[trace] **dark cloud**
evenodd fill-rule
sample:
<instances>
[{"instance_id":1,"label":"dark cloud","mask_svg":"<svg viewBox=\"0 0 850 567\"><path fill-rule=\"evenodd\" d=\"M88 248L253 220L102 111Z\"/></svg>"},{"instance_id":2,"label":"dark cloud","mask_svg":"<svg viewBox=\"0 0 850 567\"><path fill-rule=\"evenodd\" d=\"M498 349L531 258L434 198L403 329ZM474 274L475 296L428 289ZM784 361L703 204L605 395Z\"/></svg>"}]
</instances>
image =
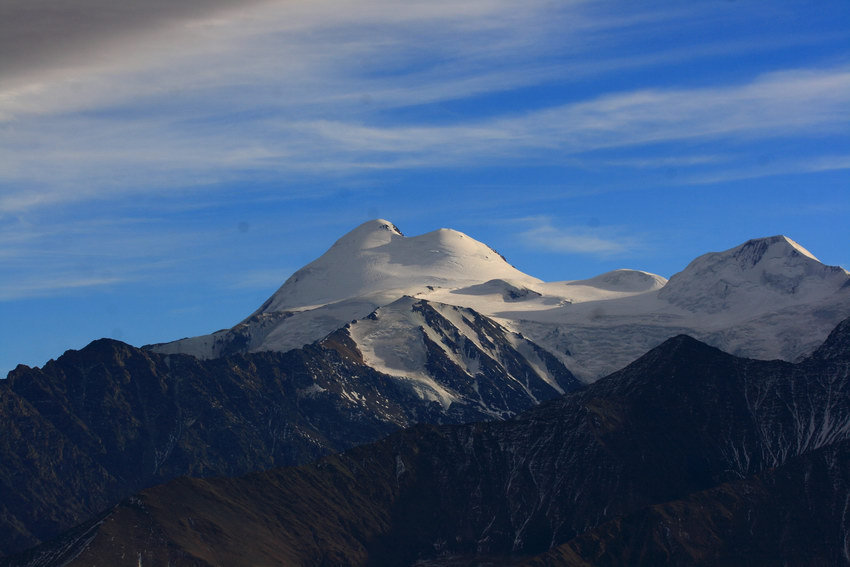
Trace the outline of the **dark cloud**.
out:
<instances>
[{"instance_id":1,"label":"dark cloud","mask_svg":"<svg viewBox=\"0 0 850 567\"><path fill-rule=\"evenodd\" d=\"M0 0L0 80L16 76L94 59L112 49L115 44L151 30L184 20L210 15L221 9L243 7L260 1L248 2L243 0Z\"/></svg>"}]
</instances>

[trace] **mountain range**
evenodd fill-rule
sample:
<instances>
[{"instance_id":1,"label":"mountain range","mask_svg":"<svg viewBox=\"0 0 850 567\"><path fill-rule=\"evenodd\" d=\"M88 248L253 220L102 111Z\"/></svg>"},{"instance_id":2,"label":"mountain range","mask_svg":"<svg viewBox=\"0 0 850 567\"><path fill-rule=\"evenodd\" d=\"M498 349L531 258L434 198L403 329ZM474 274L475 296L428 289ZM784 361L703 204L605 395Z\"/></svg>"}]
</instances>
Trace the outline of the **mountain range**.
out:
<instances>
[{"instance_id":1,"label":"mountain range","mask_svg":"<svg viewBox=\"0 0 850 567\"><path fill-rule=\"evenodd\" d=\"M356 320L347 331L370 366L387 374L421 381L427 391L429 376L412 360L421 359L422 339L418 330L422 322L406 313L410 301L395 302L405 297L474 310L511 332L520 334L559 359L575 375L587 383L617 370L666 339L684 333L736 355L766 359L796 360L812 352L850 311L850 273L839 267L827 266L789 237L779 236L751 240L729 250L702 255L669 279L638 270L617 270L584 280L545 282L520 272L490 247L456 231L445 229L407 238L388 220L367 221L338 240L325 254L293 274L259 309L233 328L206 335L148 347L160 353L188 353L204 359L237 352L284 351L314 342ZM391 318L393 333L382 323L377 330L363 319ZM472 341L476 336L459 324L458 329ZM446 397L438 391L427 394Z\"/></svg>"},{"instance_id":2,"label":"mountain range","mask_svg":"<svg viewBox=\"0 0 850 567\"><path fill-rule=\"evenodd\" d=\"M813 355L797 364L737 358L684 335L672 338L623 369L587 387L531 409L510 420L451 426L421 425L306 466L271 470L237 478L181 479L141 492L48 546L16 559L16 565L171 565L175 566L250 565L550 565L839 565L850 561L850 318L840 325Z\"/></svg>"},{"instance_id":3,"label":"mountain range","mask_svg":"<svg viewBox=\"0 0 850 567\"><path fill-rule=\"evenodd\" d=\"M592 487L589 479L579 494L597 489L620 495L635 507L604 509L571 521L569 530L538 510L524 518L525 533L515 523L513 504L498 504L506 509L491 511L485 499L505 497L495 484L468 506L494 513L492 546L478 533L475 545L469 539L481 526L446 523L446 531L436 536L428 531L429 517L449 518L445 509L403 512L423 539L396 538L415 551L415 557L377 550L353 516L343 520L363 537L346 533L349 544L356 539L363 549L316 538L322 518L312 518L307 525L314 539L339 548L341 555L326 556L331 565L349 557L385 557L388 561L439 560L440 555L518 555L524 559L553 547L553 552L586 557L588 548L616 549L605 537L647 529L629 514L662 514L669 501L683 509L693 504L681 499L717 489L723 482L767 482L759 475L834 448L843 459L846 323L816 351L832 329L850 313L850 273L825 264L786 236L755 239L721 253L706 253L669 279L642 271L618 270L585 280L545 282L517 270L493 249L457 231L444 229L406 238L392 222L370 220L341 238L320 257L291 276L261 307L231 330L138 348L105 338L38 368L19 366L0 385L0 553L13 554L57 536L75 525L86 526L59 541L73 542L39 557L91 548L81 535L103 525L124 498L179 477L231 477L270 469L269 475L307 474L318 486L343 486L290 466L375 441L399 429L429 423L391 438L411 445L403 470L429 471L441 480L457 472L433 468L441 450L460 463L493 471L495 482L507 472L494 469L514 459L499 452L510 445L505 439L489 438L473 464L459 446L438 448L451 425L481 421L471 431L500 431L561 406L568 420L588 419L587 392L603 392L624 371L600 380L656 347L629 367L635 394L628 388L604 399L597 413L603 423L641 425L658 437L654 443L693 444L693 453L663 457L639 435L634 440L644 467L667 467L666 458L694 459L692 469L710 466L671 493L643 494L651 474ZM617 458L597 454L588 439L607 429L526 430L524 443L543 453L585 449L590 459L576 475L607 471L617 476ZM693 424L672 440L667 429L684 427L659 417L672 412L701 412L713 424L710 408L737 407L722 430L743 419L747 428L763 429L735 441L732 431L704 430L710 438L722 434L731 440L721 456L692 439ZM641 389L676 389L658 369L705 359L705 376L696 374L718 392L683 393L681 398L647 403L638 409ZM739 377L739 368L759 369L756 384L774 379L795 391L780 400L795 409L784 414L774 392L735 383L746 398L746 408L719 396L726 386L716 371ZM836 381L825 402L819 389L816 401L785 384ZM427 486L378 497L378 487L365 488L395 511L401 506L394 498L417 499ZM200 563L210 559L171 541L163 549L184 549L167 560L180 564L179 554ZM522 492L523 507L555 494ZM707 346L772 363L733 358ZM486 489L461 483L447 492ZM764 398L773 417L757 414ZM392 483L385 470L373 470L374 477ZM419 432L432 440L417 450ZM543 438L572 448L540 445ZM190 491L195 480L174 481ZM543 480L522 472L539 489ZM298 489L319 503L319 493ZM347 463L347 455L323 463ZM361 499L354 488L344 488L352 498Z\"/></svg>"},{"instance_id":4,"label":"mountain range","mask_svg":"<svg viewBox=\"0 0 850 567\"><path fill-rule=\"evenodd\" d=\"M15 552L50 538L136 491L182 475L234 475L271 467L306 463L318 457L377 439L414 423L455 423L507 417L581 385L557 360L519 336L506 341L504 330L476 313L450 310L476 330L477 344L467 339L427 303L413 303L410 307L438 331L423 358L437 388L454 394L447 400L423 397L420 390L368 366L347 333L339 331L310 346L285 352L256 352L203 360L187 355L164 355L107 339L96 341L79 351L70 351L41 368L17 367L0 385L0 419L4 433L0 438L0 552ZM478 361L474 380L455 363L456 356ZM521 353L536 353L548 372L544 380ZM457 355L449 358L444 348Z\"/></svg>"}]
</instances>

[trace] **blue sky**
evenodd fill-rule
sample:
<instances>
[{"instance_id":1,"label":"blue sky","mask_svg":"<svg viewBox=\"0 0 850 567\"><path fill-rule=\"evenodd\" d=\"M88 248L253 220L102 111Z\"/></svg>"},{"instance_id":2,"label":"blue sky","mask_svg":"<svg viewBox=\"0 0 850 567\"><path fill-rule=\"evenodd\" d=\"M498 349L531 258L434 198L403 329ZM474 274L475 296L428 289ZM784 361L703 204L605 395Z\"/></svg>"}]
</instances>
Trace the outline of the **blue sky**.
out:
<instances>
[{"instance_id":1,"label":"blue sky","mask_svg":"<svg viewBox=\"0 0 850 567\"><path fill-rule=\"evenodd\" d=\"M451 226L491 245L521 270L547 280L579 279L624 266L669 276L703 252L727 249L753 237L785 233L832 266L850 264L850 2L701 2L467 1L390 2L386 0L117 2L102 0L55 0L0 7L0 374L20 363L36 365L105 335L139 345L229 328L250 313L295 270L319 255L342 234L369 218L388 218L408 235Z\"/></svg>"}]
</instances>

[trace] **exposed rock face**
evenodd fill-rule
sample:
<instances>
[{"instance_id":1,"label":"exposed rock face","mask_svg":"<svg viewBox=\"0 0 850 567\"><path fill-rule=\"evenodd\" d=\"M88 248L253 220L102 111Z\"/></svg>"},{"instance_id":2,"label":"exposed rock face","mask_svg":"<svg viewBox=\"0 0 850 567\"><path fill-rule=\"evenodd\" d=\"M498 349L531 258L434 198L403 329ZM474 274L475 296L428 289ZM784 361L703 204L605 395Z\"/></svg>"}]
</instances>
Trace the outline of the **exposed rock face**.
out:
<instances>
[{"instance_id":1,"label":"exposed rock face","mask_svg":"<svg viewBox=\"0 0 850 567\"><path fill-rule=\"evenodd\" d=\"M580 384L554 356L521 336L510 332L494 321L469 309L405 297L372 313L369 317L350 323L341 331L353 341L367 365L415 388L424 398L438 401L448 413L461 410L470 416L477 412L497 418L506 418L529 406L528 400L536 402L552 398L554 394L577 388Z\"/></svg>"},{"instance_id":2,"label":"exposed rock face","mask_svg":"<svg viewBox=\"0 0 850 567\"><path fill-rule=\"evenodd\" d=\"M849 563L848 440L850 436L850 353L845 349L850 325L844 324L833 333L817 355L797 364L739 359L683 335L669 340L628 367L581 390L540 405L509 421L436 427L424 424L308 466L275 470L234 479L182 479L143 492L49 548L71 550L67 565L161 563L176 565L408 565L420 559L451 555L484 556L530 556L551 551L534 564L559 565L651 563L666 558L675 564L724 564L737 553L756 564L810 557L825 564Z\"/></svg>"},{"instance_id":3,"label":"exposed rock face","mask_svg":"<svg viewBox=\"0 0 850 567\"><path fill-rule=\"evenodd\" d=\"M285 353L269 352L242 354L202 361L187 355L162 355L104 338L79 351L71 351L40 369L20 366L0 386L0 552L13 553L55 535L141 489L181 476L235 475L277 466L298 464L383 437L396 429L420 422L451 423L507 417L579 386L577 381L554 357L534 353L535 346L475 312L456 313L456 321L480 339L470 341L436 308L424 302L410 302L421 325L408 330L417 334L427 369L428 393L441 392L444 398L424 394L421 381L384 374L365 364L348 326L309 346ZM536 368L529 365L528 359L538 360Z\"/></svg>"}]
</instances>

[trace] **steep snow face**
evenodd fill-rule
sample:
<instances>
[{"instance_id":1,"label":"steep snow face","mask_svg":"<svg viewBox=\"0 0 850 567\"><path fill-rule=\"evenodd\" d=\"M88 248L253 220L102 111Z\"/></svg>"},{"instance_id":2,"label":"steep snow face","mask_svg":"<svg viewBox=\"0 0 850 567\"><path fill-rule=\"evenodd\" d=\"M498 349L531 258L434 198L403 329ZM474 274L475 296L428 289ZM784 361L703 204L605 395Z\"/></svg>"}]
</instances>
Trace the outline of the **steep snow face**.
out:
<instances>
[{"instance_id":1,"label":"steep snow face","mask_svg":"<svg viewBox=\"0 0 850 567\"><path fill-rule=\"evenodd\" d=\"M661 299L694 312L715 313L731 309L751 312L795 303L817 301L833 293L848 281L848 272L838 267L826 266L804 248L786 236L774 236L750 241L724 252L706 254L694 260L681 272L673 276L659 295Z\"/></svg>"},{"instance_id":2,"label":"steep snow face","mask_svg":"<svg viewBox=\"0 0 850 567\"><path fill-rule=\"evenodd\" d=\"M309 309L355 297L375 296L379 304L396 299L402 295L409 295L439 287L457 287L496 278L505 278L531 283L541 282L514 268L492 249L462 233L447 228L414 237L406 237L390 222L378 219L364 223L338 240L326 253L292 275L258 312L267 312Z\"/></svg>"},{"instance_id":3,"label":"steep snow face","mask_svg":"<svg viewBox=\"0 0 850 567\"><path fill-rule=\"evenodd\" d=\"M573 389L580 384L556 358L522 337L470 309L404 297L346 326L346 330L367 365L404 383L423 399L438 402L445 412L454 404L469 406L489 417L504 418L518 410Z\"/></svg>"}]
</instances>

